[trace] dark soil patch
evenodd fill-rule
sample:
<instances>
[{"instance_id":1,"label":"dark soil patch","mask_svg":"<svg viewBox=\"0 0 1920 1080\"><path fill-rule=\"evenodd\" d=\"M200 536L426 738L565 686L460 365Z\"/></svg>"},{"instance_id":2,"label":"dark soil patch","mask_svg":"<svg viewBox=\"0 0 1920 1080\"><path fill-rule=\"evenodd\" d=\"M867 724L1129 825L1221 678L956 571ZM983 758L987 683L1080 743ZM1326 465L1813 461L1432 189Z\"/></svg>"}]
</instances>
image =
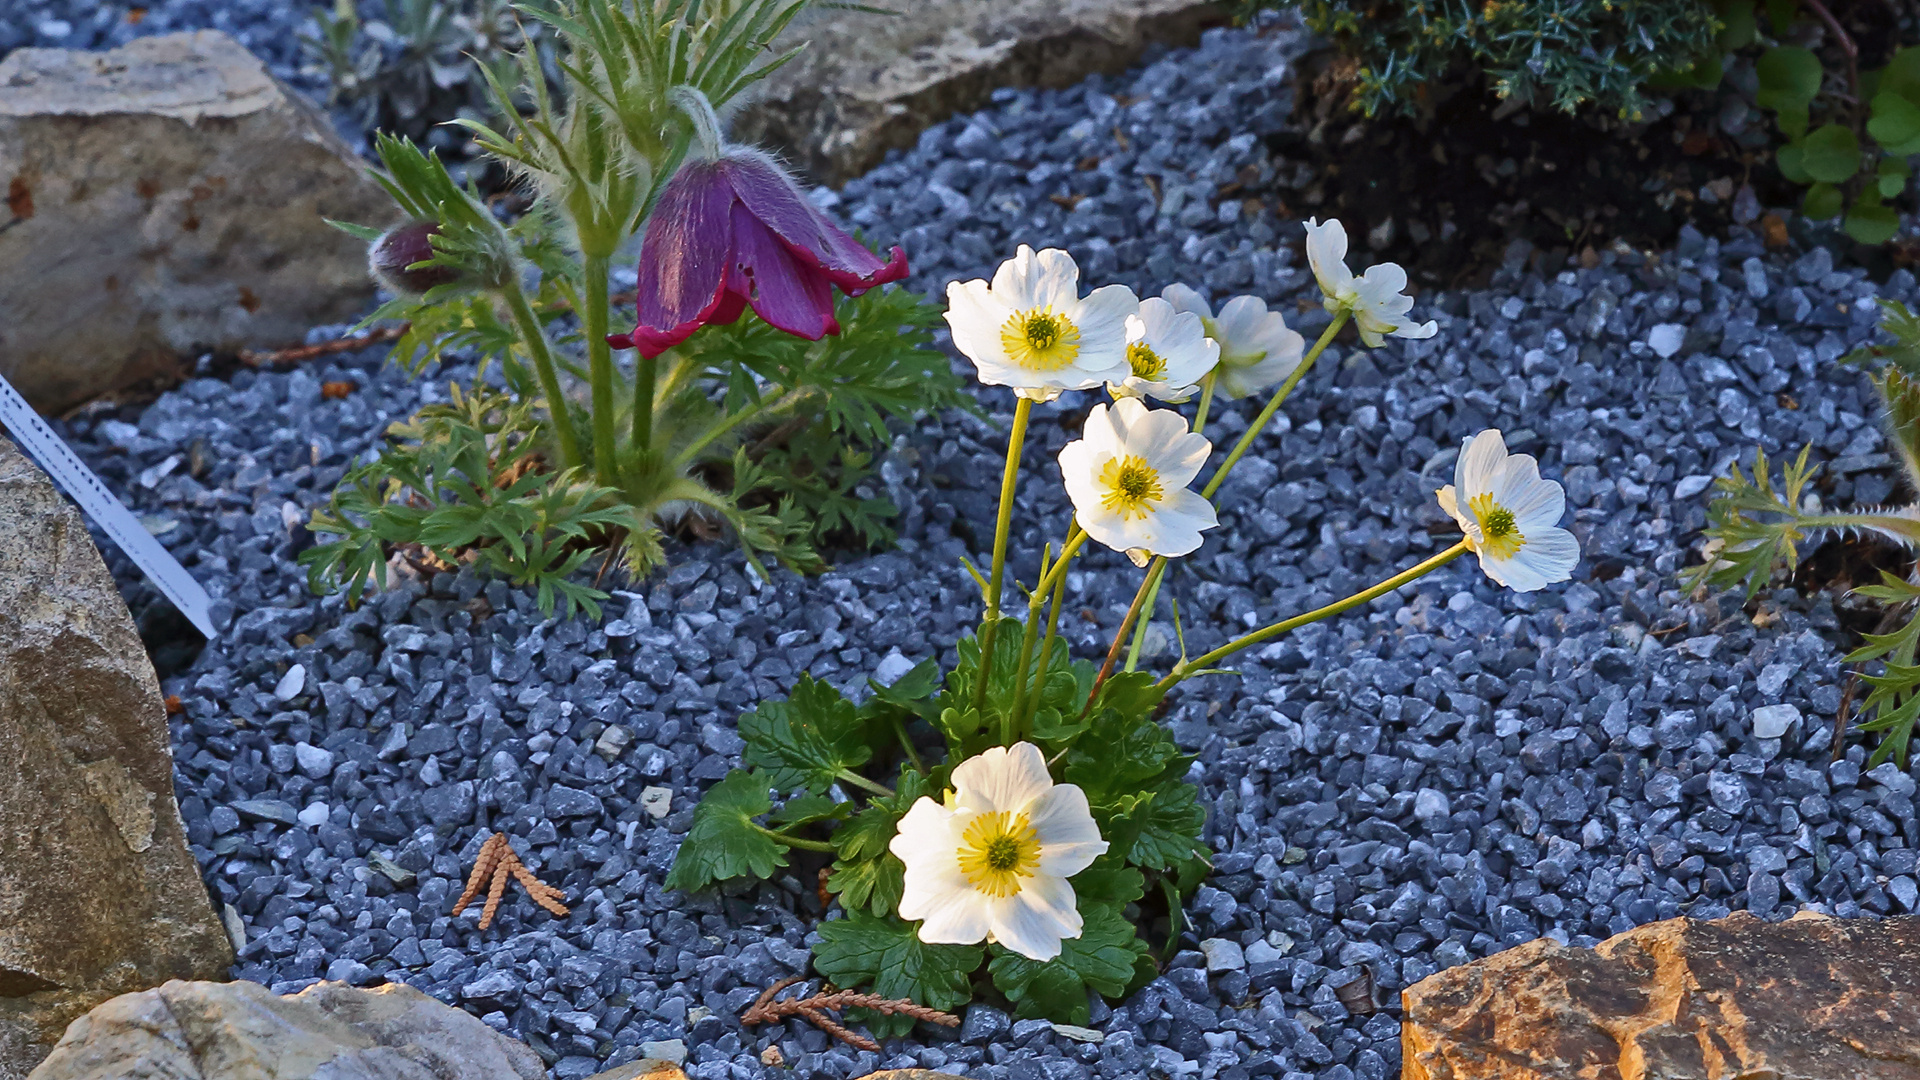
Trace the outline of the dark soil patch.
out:
<instances>
[{"instance_id":1,"label":"dark soil patch","mask_svg":"<svg viewBox=\"0 0 1920 1080\"><path fill-rule=\"evenodd\" d=\"M1425 286L1452 287L1482 283L1515 239L1530 241L1550 271L1621 241L1643 250L1670 248L1685 223L1716 236L1734 223L1734 195L1750 184L1761 207L1796 206L1802 192L1782 178L1772 160L1771 118L1752 115L1747 124L1767 130L1770 138L1751 148L1717 129L1718 94L1681 94L1670 117L1634 126L1590 116L1523 110L1502 116L1499 100L1475 80L1438 92L1428 116L1364 116L1346 109L1348 87L1339 58L1320 52L1299 65L1295 128L1268 139L1274 154L1290 163L1306 163L1313 178L1306 187L1281 194L1295 215L1341 218L1356 249L1369 248L1374 259L1397 261ZM1751 222L1774 246L1788 242L1778 218ZM1700 194L1709 185L1715 193L1711 202Z\"/></svg>"}]
</instances>

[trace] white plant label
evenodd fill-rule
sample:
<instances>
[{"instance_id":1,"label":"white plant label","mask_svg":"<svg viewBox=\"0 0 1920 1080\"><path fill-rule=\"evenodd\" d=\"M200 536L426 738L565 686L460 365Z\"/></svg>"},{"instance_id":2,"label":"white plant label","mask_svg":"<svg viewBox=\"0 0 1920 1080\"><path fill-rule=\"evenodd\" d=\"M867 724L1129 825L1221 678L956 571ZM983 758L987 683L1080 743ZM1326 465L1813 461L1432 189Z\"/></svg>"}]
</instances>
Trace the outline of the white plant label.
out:
<instances>
[{"instance_id":1,"label":"white plant label","mask_svg":"<svg viewBox=\"0 0 1920 1080\"><path fill-rule=\"evenodd\" d=\"M209 640L216 637L209 614L211 599L202 586L110 491L104 483L45 422L6 379L0 375L0 421L68 496L139 566L148 578Z\"/></svg>"}]
</instances>

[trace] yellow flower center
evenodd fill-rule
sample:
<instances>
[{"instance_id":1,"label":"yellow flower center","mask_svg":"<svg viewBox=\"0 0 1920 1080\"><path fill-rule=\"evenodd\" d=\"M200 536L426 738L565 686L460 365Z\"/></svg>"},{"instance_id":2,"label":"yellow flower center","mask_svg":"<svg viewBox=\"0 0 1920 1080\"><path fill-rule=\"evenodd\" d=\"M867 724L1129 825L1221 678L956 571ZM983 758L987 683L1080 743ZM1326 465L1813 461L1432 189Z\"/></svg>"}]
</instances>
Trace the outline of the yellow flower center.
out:
<instances>
[{"instance_id":1,"label":"yellow flower center","mask_svg":"<svg viewBox=\"0 0 1920 1080\"><path fill-rule=\"evenodd\" d=\"M1022 887L1021 878L1033 876L1039 865L1041 842L1025 815L1008 812L991 812L977 815L965 828L957 854L961 873L976 890L997 900L1018 894Z\"/></svg>"},{"instance_id":2,"label":"yellow flower center","mask_svg":"<svg viewBox=\"0 0 1920 1080\"><path fill-rule=\"evenodd\" d=\"M1012 315L1002 329L1002 344L1013 363L1028 370L1044 372L1057 371L1073 363L1079 351L1080 331L1072 321L1061 314L1044 309L1034 309Z\"/></svg>"},{"instance_id":3,"label":"yellow flower center","mask_svg":"<svg viewBox=\"0 0 1920 1080\"><path fill-rule=\"evenodd\" d=\"M1158 473L1139 456L1129 455L1124 457L1108 459L1099 476L1099 482L1108 490L1102 499L1102 506L1128 519L1144 518L1164 496Z\"/></svg>"},{"instance_id":4,"label":"yellow flower center","mask_svg":"<svg viewBox=\"0 0 1920 1080\"><path fill-rule=\"evenodd\" d=\"M1132 343L1128 346L1127 356L1133 375L1144 380L1153 381L1160 381L1166 373L1166 360L1143 341Z\"/></svg>"},{"instance_id":5,"label":"yellow flower center","mask_svg":"<svg viewBox=\"0 0 1920 1080\"><path fill-rule=\"evenodd\" d=\"M1480 527L1482 552L1501 559L1511 559L1521 548L1527 540L1518 529L1514 514L1509 509L1494 503L1491 493L1484 493L1470 498L1469 505Z\"/></svg>"}]
</instances>

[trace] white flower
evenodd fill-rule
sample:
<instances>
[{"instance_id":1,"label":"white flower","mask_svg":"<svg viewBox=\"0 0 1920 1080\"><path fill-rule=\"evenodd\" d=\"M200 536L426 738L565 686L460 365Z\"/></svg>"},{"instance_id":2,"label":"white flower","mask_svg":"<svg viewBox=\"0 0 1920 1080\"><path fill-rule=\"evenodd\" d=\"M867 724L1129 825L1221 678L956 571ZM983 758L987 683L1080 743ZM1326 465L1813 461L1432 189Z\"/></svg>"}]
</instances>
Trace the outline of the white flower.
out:
<instances>
[{"instance_id":1,"label":"white flower","mask_svg":"<svg viewBox=\"0 0 1920 1080\"><path fill-rule=\"evenodd\" d=\"M1136 398L1121 398L1109 406L1096 404L1086 421L1083 439L1068 443L1057 457L1080 525L1096 541L1127 554L1138 565L1145 565L1150 555L1179 556L1195 551L1202 543L1201 531L1218 525L1213 506L1203 497L1187 488L1212 450L1208 439L1189 430L1185 418L1172 410L1152 410Z\"/></svg>"},{"instance_id":2,"label":"white flower","mask_svg":"<svg viewBox=\"0 0 1920 1080\"><path fill-rule=\"evenodd\" d=\"M1001 264L990 287L984 279L949 283L947 316L956 348L976 365L981 383L1013 387L1020 396L1046 401L1064 390L1089 389L1107 381L1121 382L1132 372L1127 360L1127 317L1139 310L1136 296L1124 285L1104 286L1082 299L1078 294L1078 268L1069 254L1057 248L1037 252L1023 244L1013 258Z\"/></svg>"},{"instance_id":3,"label":"white flower","mask_svg":"<svg viewBox=\"0 0 1920 1080\"><path fill-rule=\"evenodd\" d=\"M986 939L1037 961L1058 957L1063 939L1077 938L1083 930L1074 892L1066 879L1083 870L1108 849L1092 819L1085 794L1077 785L1053 783L1039 748L1024 741L1011 748L993 747L955 767L945 805L923 796L902 819L889 848L905 865L905 886L898 910L902 919L922 921L918 937L930 944L974 944Z\"/></svg>"},{"instance_id":4,"label":"white flower","mask_svg":"<svg viewBox=\"0 0 1920 1080\"><path fill-rule=\"evenodd\" d=\"M1518 592L1529 592L1568 578L1578 559L1578 545L1571 533L1557 526L1566 506L1562 486L1541 477L1534 456L1508 454L1500 431L1490 428L1468 439L1457 461L1455 483L1437 491L1438 502L1463 528L1468 546L1478 555L1482 568L1493 580Z\"/></svg>"},{"instance_id":5,"label":"white flower","mask_svg":"<svg viewBox=\"0 0 1920 1080\"><path fill-rule=\"evenodd\" d=\"M1437 330L1436 322L1416 323L1406 316L1414 301L1403 292L1408 282L1405 272L1397 263L1375 263L1357 280L1343 261L1349 245L1343 225L1336 219L1323 224L1311 218L1306 223L1307 235L1306 248L1311 267L1324 293L1327 311L1351 311L1364 343L1370 347L1381 347L1385 335L1417 339L1433 336Z\"/></svg>"},{"instance_id":6,"label":"white flower","mask_svg":"<svg viewBox=\"0 0 1920 1080\"><path fill-rule=\"evenodd\" d=\"M1177 310L1165 299L1150 297L1140 302L1138 314L1127 317L1127 359L1133 373L1120 384L1109 383L1109 390L1116 396L1136 397L1149 396L1168 402L1184 402L1198 389L1197 382L1216 366L1220 356L1220 344L1209 336L1199 314Z\"/></svg>"},{"instance_id":7,"label":"white flower","mask_svg":"<svg viewBox=\"0 0 1920 1080\"><path fill-rule=\"evenodd\" d=\"M1231 400L1254 394L1287 379L1301 363L1305 344L1302 335L1288 327L1281 312L1268 310L1264 301L1252 296L1238 296L1225 303L1217 320L1204 296L1187 285L1173 284L1163 290L1163 296L1177 310L1198 315L1206 332L1220 347L1216 394Z\"/></svg>"}]
</instances>

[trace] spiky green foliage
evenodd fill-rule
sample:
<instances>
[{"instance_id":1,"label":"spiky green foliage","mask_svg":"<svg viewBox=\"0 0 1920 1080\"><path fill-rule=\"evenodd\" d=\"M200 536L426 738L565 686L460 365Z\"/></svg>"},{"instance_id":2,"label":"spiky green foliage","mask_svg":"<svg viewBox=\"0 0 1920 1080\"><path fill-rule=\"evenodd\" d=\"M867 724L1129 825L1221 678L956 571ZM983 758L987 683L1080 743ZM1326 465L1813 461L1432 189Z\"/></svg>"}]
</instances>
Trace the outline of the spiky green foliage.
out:
<instances>
[{"instance_id":1,"label":"spiky green foliage","mask_svg":"<svg viewBox=\"0 0 1920 1080\"><path fill-rule=\"evenodd\" d=\"M1736 464L1715 483L1715 495L1708 507L1704 561L1682 573L1688 588L1743 586L1750 600L1780 571L1791 572L1799 563L1802 546L1830 534L1867 534L1899 545L1911 553L1920 551L1920 504L1828 511L1816 505L1806 489L1818 466L1809 465L1809 447L1783 466L1777 487L1766 453L1757 449L1751 477ZM1916 664L1920 627L1920 576L1909 580L1882 573L1882 583L1854 590L1887 606L1889 617L1907 616L1908 622L1890 634L1865 634L1866 643L1843 658L1846 663L1880 666L1864 676L1871 690L1863 704L1861 730L1885 733L1873 761L1896 757L1904 767L1915 719L1920 716L1920 664ZM1912 374L1920 359L1920 320L1898 301L1883 301L1882 329L1892 341L1857 350L1845 359L1852 363L1885 365L1872 373L1872 381L1881 398L1883 423L1912 490L1920 491L1920 381Z\"/></svg>"},{"instance_id":2,"label":"spiky green foliage","mask_svg":"<svg viewBox=\"0 0 1920 1080\"><path fill-rule=\"evenodd\" d=\"M1509 0L1413 0L1388 5L1371 0L1267 0L1253 6L1299 8L1309 28L1332 41L1359 64L1353 104L1370 114L1389 109L1413 114L1423 108L1427 84L1473 70L1483 71L1489 88L1501 98L1517 97L1569 112L1589 104L1627 116L1637 116L1644 106L1644 86L1657 72L1690 65L1694 57L1707 52L1724 27L1712 6L1699 0L1550 0L1538 3Z\"/></svg>"}]
</instances>

